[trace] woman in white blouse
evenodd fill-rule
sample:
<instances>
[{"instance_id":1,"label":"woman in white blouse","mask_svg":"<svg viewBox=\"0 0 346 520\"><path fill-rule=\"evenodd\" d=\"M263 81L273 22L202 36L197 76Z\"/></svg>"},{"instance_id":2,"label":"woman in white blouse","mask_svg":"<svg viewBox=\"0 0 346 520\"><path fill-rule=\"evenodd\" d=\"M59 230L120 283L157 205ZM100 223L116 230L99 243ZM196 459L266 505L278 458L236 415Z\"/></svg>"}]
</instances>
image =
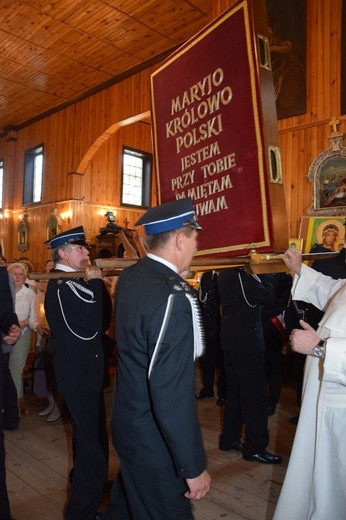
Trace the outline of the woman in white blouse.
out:
<instances>
[{"instance_id":1,"label":"woman in white blouse","mask_svg":"<svg viewBox=\"0 0 346 520\"><path fill-rule=\"evenodd\" d=\"M20 337L10 352L9 368L17 390L20 411L24 413L27 411L24 404L23 397L23 380L22 375L29 351L31 342L31 329L36 330L37 319L35 313L35 291L24 284L28 274L26 266L19 262L10 264L7 268L9 273L14 280L15 286L15 311L18 317L19 323L22 330Z\"/></svg>"}]
</instances>

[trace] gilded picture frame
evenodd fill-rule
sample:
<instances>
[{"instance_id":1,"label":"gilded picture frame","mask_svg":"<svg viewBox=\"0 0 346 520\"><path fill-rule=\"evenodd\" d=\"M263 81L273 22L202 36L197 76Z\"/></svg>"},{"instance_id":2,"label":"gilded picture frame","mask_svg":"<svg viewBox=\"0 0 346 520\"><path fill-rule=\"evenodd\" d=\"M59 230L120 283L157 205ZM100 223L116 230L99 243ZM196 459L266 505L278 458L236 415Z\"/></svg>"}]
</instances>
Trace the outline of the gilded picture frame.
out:
<instances>
[{"instance_id":1,"label":"gilded picture frame","mask_svg":"<svg viewBox=\"0 0 346 520\"><path fill-rule=\"evenodd\" d=\"M341 122L334 117L329 124L333 127L333 131L328 138L331 147L317 156L309 168L308 177L312 187L312 204L308 210L308 214L313 215L346 215L346 149L343 145L343 140L344 134L337 131L337 126Z\"/></svg>"}]
</instances>

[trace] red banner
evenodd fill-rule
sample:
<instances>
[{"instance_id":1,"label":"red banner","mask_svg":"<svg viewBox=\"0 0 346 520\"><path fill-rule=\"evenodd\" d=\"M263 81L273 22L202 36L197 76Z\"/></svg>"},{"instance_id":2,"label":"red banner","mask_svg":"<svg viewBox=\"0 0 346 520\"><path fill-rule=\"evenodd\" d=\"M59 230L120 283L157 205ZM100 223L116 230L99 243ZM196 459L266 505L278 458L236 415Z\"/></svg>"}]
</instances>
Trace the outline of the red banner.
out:
<instances>
[{"instance_id":1,"label":"red banner","mask_svg":"<svg viewBox=\"0 0 346 520\"><path fill-rule=\"evenodd\" d=\"M157 170L160 202L166 202L175 198L191 196L203 230L199 237L199 255L214 254L219 256L244 254L253 248L265 248L270 246L270 227L268 195L266 188L266 166L261 125L261 113L255 44L249 3L245 1L228 11L174 53L151 75L151 84L155 158Z\"/></svg>"}]
</instances>

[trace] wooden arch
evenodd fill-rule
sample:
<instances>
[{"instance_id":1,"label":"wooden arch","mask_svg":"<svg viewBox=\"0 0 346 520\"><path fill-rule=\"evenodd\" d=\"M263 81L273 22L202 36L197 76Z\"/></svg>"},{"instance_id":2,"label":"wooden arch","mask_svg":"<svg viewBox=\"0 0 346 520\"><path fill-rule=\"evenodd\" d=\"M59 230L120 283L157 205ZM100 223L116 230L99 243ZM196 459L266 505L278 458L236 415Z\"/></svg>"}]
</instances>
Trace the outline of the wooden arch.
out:
<instances>
[{"instance_id":1,"label":"wooden arch","mask_svg":"<svg viewBox=\"0 0 346 520\"><path fill-rule=\"evenodd\" d=\"M122 127L130 125L143 120L148 121L150 120L150 110L145 112L129 118L125 120L115 123L106 130L97 138L84 155L77 168L76 173L80 175L83 175L90 161L101 146L116 132Z\"/></svg>"}]
</instances>

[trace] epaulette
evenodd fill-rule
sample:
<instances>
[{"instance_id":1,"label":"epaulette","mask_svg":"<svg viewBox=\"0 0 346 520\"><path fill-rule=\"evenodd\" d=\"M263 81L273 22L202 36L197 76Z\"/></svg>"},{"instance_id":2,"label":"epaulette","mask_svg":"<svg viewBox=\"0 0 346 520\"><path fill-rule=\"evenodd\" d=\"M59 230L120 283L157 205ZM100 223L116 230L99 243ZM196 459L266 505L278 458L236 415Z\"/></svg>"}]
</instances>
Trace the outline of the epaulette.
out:
<instances>
[{"instance_id":1,"label":"epaulette","mask_svg":"<svg viewBox=\"0 0 346 520\"><path fill-rule=\"evenodd\" d=\"M196 290L178 275L168 275L167 280L171 290L172 298L176 295L184 295L190 303L192 315L192 323L194 334L194 359L203 355L205 348L205 338L200 307L198 299L198 294Z\"/></svg>"},{"instance_id":2,"label":"epaulette","mask_svg":"<svg viewBox=\"0 0 346 520\"><path fill-rule=\"evenodd\" d=\"M184 280L178 275L167 275L166 278L167 283L172 293L172 294L176 294L187 293L194 295L195 294L195 290Z\"/></svg>"}]
</instances>

